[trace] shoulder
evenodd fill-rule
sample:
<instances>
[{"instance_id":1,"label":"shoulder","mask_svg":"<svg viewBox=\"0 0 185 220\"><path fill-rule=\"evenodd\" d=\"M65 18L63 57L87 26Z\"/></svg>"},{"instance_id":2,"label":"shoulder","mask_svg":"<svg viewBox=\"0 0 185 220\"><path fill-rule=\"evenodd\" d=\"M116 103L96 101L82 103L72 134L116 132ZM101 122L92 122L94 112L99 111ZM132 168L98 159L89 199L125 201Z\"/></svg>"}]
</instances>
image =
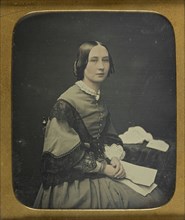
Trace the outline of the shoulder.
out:
<instances>
[{"instance_id":1,"label":"shoulder","mask_svg":"<svg viewBox=\"0 0 185 220\"><path fill-rule=\"evenodd\" d=\"M65 92L60 95L53 107L50 113L50 118L57 117L55 118L61 119L67 116L68 115L72 116L74 111L75 109L76 111L76 103L78 103L79 97L78 98L80 91L77 85L72 85L74 86L69 87Z\"/></svg>"},{"instance_id":2,"label":"shoulder","mask_svg":"<svg viewBox=\"0 0 185 220\"><path fill-rule=\"evenodd\" d=\"M75 84L70 87L63 93L59 96L58 100L62 99L66 98L64 99L69 99L71 96L74 97L76 93L77 91L78 93L79 87Z\"/></svg>"},{"instance_id":3,"label":"shoulder","mask_svg":"<svg viewBox=\"0 0 185 220\"><path fill-rule=\"evenodd\" d=\"M67 102L73 106L75 107L75 103L78 102L79 99L80 101L81 91L77 85L75 83L74 85L68 88L65 92L61 94L57 100L58 101L59 101L63 100Z\"/></svg>"},{"instance_id":4,"label":"shoulder","mask_svg":"<svg viewBox=\"0 0 185 220\"><path fill-rule=\"evenodd\" d=\"M51 119L55 117L56 118L59 120L66 120L66 117L67 119L69 115L69 118L74 114L72 113L74 109L69 103L64 100L60 99L61 100L57 100L57 101L54 105L52 109L51 108L50 116L49 118Z\"/></svg>"}]
</instances>

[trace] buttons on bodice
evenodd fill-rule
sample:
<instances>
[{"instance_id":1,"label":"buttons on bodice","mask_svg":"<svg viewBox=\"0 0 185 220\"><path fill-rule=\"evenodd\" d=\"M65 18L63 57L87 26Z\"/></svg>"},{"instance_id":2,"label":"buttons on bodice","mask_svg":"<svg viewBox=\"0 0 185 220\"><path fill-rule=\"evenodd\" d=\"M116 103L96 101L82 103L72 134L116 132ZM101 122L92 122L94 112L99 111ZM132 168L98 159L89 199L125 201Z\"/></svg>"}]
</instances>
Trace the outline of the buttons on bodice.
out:
<instances>
[{"instance_id":1,"label":"buttons on bodice","mask_svg":"<svg viewBox=\"0 0 185 220\"><path fill-rule=\"evenodd\" d=\"M101 98L97 101L95 98L95 97L90 96L86 103L85 104L83 109L82 110L82 105L79 105L78 109L86 127L89 132L90 135L94 138L100 137L105 126L108 113L106 106L104 104L102 99Z\"/></svg>"},{"instance_id":2,"label":"buttons on bodice","mask_svg":"<svg viewBox=\"0 0 185 220\"><path fill-rule=\"evenodd\" d=\"M96 99L95 104L96 106L99 113L98 112L99 115L98 120L99 118L98 125L98 129L97 140L99 138L103 129L103 117L104 115L102 111L102 108Z\"/></svg>"}]
</instances>

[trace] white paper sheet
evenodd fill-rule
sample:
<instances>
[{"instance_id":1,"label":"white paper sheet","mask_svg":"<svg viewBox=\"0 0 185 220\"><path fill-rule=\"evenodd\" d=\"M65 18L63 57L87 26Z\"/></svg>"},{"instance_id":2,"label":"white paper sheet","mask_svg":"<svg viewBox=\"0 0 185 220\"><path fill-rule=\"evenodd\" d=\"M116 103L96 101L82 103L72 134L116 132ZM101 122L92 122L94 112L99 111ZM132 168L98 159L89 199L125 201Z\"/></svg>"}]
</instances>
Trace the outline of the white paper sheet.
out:
<instances>
[{"instance_id":1,"label":"white paper sheet","mask_svg":"<svg viewBox=\"0 0 185 220\"><path fill-rule=\"evenodd\" d=\"M150 186L145 186L136 184L131 181L127 179L123 179L125 180L121 180L119 181L123 183L135 191L144 196L145 196L152 192L157 186L158 185L154 183Z\"/></svg>"},{"instance_id":2,"label":"white paper sheet","mask_svg":"<svg viewBox=\"0 0 185 220\"><path fill-rule=\"evenodd\" d=\"M149 133L145 131L142 127L138 126L134 126L136 127L132 127L128 128L128 130L122 134L119 135L123 143L128 144L139 144L145 142L143 141L147 141L148 143L146 146L146 147L155 149L161 151L166 152L168 150L169 146L165 141L161 140L157 140L153 138L152 134Z\"/></svg>"},{"instance_id":3,"label":"white paper sheet","mask_svg":"<svg viewBox=\"0 0 185 220\"><path fill-rule=\"evenodd\" d=\"M145 167L136 165L123 161L121 161L122 164L125 170L126 174L126 179L128 179L137 184L138 184L146 186L150 186L154 183L157 172L157 170L155 169Z\"/></svg>"},{"instance_id":4,"label":"white paper sheet","mask_svg":"<svg viewBox=\"0 0 185 220\"><path fill-rule=\"evenodd\" d=\"M169 145L165 142L161 140L156 140L154 139L150 141L149 142L146 146L146 147L151 148L165 152L169 149Z\"/></svg>"}]
</instances>

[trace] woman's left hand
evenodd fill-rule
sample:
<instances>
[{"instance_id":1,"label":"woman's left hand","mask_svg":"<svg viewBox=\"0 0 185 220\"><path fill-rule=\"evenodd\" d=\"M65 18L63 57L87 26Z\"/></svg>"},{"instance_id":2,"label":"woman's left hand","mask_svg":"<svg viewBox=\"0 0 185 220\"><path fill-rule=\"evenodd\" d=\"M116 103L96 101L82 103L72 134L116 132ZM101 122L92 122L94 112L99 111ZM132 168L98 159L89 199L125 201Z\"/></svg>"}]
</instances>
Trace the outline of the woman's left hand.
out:
<instances>
[{"instance_id":1,"label":"woman's left hand","mask_svg":"<svg viewBox=\"0 0 185 220\"><path fill-rule=\"evenodd\" d=\"M120 179L125 177L126 175L124 168L120 161L117 157L113 157L111 160L110 164L116 169L116 175L115 173L114 178Z\"/></svg>"}]
</instances>

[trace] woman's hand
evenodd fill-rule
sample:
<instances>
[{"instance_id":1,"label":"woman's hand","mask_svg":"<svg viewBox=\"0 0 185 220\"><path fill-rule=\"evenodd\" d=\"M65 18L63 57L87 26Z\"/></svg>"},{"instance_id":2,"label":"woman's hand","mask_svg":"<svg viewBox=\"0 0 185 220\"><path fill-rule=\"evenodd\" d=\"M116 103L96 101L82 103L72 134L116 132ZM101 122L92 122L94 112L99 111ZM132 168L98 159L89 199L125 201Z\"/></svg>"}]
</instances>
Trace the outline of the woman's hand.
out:
<instances>
[{"instance_id":1,"label":"woman's hand","mask_svg":"<svg viewBox=\"0 0 185 220\"><path fill-rule=\"evenodd\" d=\"M106 165L105 169L104 169L103 173L108 176L114 178L114 177L116 174L116 169L111 165Z\"/></svg>"},{"instance_id":2,"label":"woman's hand","mask_svg":"<svg viewBox=\"0 0 185 220\"><path fill-rule=\"evenodd\" d=\"M126 174L123 166L120 161L121 160L116 157L114 157L110 160L112 161L110 162L113 167L115 168L115 172L116 172L114 176L114 178L118 178L119 179L124 178Z\"/></svg>"},{"instance_id":3,"label":"woman's hand","mask_svg":"<svg viewBox=\"0 0 185 220\"><path fill-rule=\"evenodd\" d=\"M110 164L115 168L119 169L121 165L122 167L122 164L121 164L119 159L116 157L112 157Z\"/></svg>"},{"instance_id":4,"label":"woman's hand","mask_svg":"<svg viewBox=\"0 0 185 220\"><path fill-rule=\"evenodd\" d=\"M124 178L126 174L125 175L125 171L123 167L118 158L112 158L111 163L111 165L106 165L105 169L104 170L104 174L108 176L113 178L120 179Z\"/></svg>"}]
</instances>

